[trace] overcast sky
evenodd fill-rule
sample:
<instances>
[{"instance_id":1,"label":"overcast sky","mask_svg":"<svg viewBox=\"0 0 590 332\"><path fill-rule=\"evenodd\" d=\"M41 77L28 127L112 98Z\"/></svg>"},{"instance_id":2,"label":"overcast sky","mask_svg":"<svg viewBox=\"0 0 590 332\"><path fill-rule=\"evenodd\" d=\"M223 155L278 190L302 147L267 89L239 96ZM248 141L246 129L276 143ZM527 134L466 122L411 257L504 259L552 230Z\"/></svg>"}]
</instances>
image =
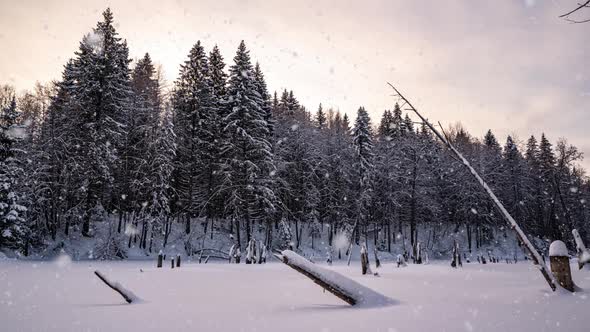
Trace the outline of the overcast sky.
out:
<instances>
[{"instance_id":1,"label":"overcast sky","mask_svg":"<svg viewBox=\"0 0 590 332\"><path fill-rule=\"evenodd\" d=\"M507 134L515 135L521 142L544 131L552 142L563 136L590 156L590 140L587 135L590 125L590 37L590 24L571 24L556 17L576 5L577 0L451 1L263 1L252 0L230 1L161 0L149 1L0 0L0 82L14 85L19 89L31 88L35 81L46 82L60 77L63 66L77 48L82 36L93 28L107 5L112 8L120 35L128 41L132 58L137 58L149 51L154 61L162 64L168 80L172 82L192 45L199 39L209 51L217 43L229 65L240 40L245 40L253 59L259 61L265 73L270 90L292 89L301 102L310 110L315 110L320 102L352 115L360 105L364 105L376 123L385 108L391 108L395 100L385 82L394 82L430 119L448 124L460 121L473 135L481 137L490 128L503 145ZM590 159L583 163L590 169Z\"/></svg>"}]
</instances>

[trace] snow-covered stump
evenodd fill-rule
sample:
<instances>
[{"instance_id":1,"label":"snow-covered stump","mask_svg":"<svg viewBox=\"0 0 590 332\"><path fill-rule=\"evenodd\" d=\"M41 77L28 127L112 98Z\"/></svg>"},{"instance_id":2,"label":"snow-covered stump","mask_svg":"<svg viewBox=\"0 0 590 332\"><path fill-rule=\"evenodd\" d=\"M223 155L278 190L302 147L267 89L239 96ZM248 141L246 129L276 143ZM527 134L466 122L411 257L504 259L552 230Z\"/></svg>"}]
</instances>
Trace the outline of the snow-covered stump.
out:
<instances>
[{"instance_id":1,"label":"snow-covered stump","mask_svg":"<svg viewBox=\"0 0 590 332\"><path fill-rule=\"evenodd\" d=\"M397 267L406 267L407 265L403 256L404 255L398 254L397 257Z\"/></svg>"},{"instance_id":2,"label":"snow-covered stump","mask_svg":"<svg viewBox=\"0 0 590 332\"><path fill-rule=\"evenodd\" d=\"M334 271L326 269L316 265L298 254L290 250L285 250L278 254L274 254L280 261L309 278L315 283L344 301L353 306L358 305L368 306L387 305L394 304L393 300L362 285Z\"/></svg>"},{"instance_id":3,"label":"snow-covered stump","mask_svg":"<svg viewBox=\"0 0 590 332\"><path fill-rule=\"evenodd\" d=\"M370 267L369 258L366 246L362 244L360 253L361 263L361 269L362 275L371 274L372 274Z\"/></svg>"},{"instance_id":4,"label":"snow-covered stump","mask_svg":"<svg viewBox=\"0 0 590 332\"><path fill-rule=\"evenodd\" d=\"M561 241L557 240L552 242L549 249L550 263L551 272L552 272L557 282L564 288L572 292L574 291L574 284L572 279L570 266L569 261L568 251L566 245Z\"/></svg>"},{"instance_id":5,"label":"snow-covered stump","mask_svg":"<svg viewBox=\"0 0 590 332\"><path fill-rule=\"evenodd\" d=\"M107 279L105 275L100 272L101 271L96 270L94 273L96 276L108 286L112 289L118 293L124 298L127 303L137 302L139 299L137 296L130 291L124 288L122 285L115 281L111 281Z\"/></svg>"},{"instance_id":6,"label":"snow-covered stump","mask_svg":"<svg viewBox=\"0 0 590 332\"><path fill-rule=\"evenodd\" d=\"M157 268L162 268L163 262L163 255L161 251L158 255L157 260Z\"/></svg>"}]
</instances>

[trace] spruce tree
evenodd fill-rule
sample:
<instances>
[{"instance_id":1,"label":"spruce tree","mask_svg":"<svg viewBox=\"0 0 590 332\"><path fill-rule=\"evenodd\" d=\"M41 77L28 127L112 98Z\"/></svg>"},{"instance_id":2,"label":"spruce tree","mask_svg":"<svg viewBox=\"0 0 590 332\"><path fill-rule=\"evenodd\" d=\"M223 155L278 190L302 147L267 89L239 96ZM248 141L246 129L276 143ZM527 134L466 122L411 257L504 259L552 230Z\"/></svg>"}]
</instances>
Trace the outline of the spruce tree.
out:
<instances>
[{"instance_id":1,"label":"spruce tree","mask_svg":"<svg viewBox=\"0 0 590 332\"><path fill-rule=\"evenodd\" d=\"M318 129L321 130L325 129L326 125L326 116L324 111L323 110L322 105L320 102L316 115L315 119L316 123Z\"/></svg>"},{"instance_id":2,"label":"spruce tree","mask_svg":"<svg viewBox=\"0 0 590 332\"><path fill-rule=\"evenodd\" d=\"M239 220L244 219L246 226L246 238L248 242L251 237L251 221L263 219L264 215L274 211L276 200L274 192L271 174L274 170L272 149L269 140L268 124L265 120L264 100L260 97L249 54L243 41L239 46L230 70L228 89L228 105L230 112L224 119L224 133L227 138L223 148L224 170L226 181L226 207L238 224L237 230L239 231Z\"/></svg>"},{"instance_id":3,"label":"spruce tree","mask_svg":"<svg viewBox=\"0 0 590 332\"><path fill-rule=\"evenodd\" d=\"M24 196L23 198L21 182L24 176L21 158L16 148L16 144L18 139L17 130L18 125L17 121L18 115L16 101L14 96L8 106L1 110L0 119L0 248L5 247L22 249L26 252L27 241L30 231L24 217L27 209L23 204Z\"/></svg>"},{"instance_id":4,"label":"spruce tree","mask_svg":"<svg viewBox=\"0 0 590 332\"><path fill-rule=\"evenodd\" d=\"M219 116L215 97L207 59L204 49L198 40L189 53L188 58L182 66L173 99L174 117L175 122L174 127L178 139L177 144L175 179L175 187L179 197L180 211L185 219L185 231L187 235L191 232L191 218L203 215L211 218L213 211L210 200L217 190L218 178L218 130Z\"/></svg>"},{"instance_id":5,"label":"spruce tree","mask_svg":"<svg viewBox=\"0 0 590 332\"><path fill-rule=\"evenodd\" d=\"M80 191L83 198L84 213L82 231L83 236L90 236L90 221L95 209L99 209L108 204L108 193L113 184L114 165L120 166L117 150L124 145L123 139L132 95L130 87L128 50L126 42L122 41L115 29L112 11L108 8L103 14L103 21L99 22L93 32L85 36L74 60L74 83L71 88L74 99L71 105L71 112L77 127L81 129L76 137L79 144L75 145L80 162L80 177L82 181Z\"/></svg>"},{"instance_id":6,"label":"spruce tree","mask_svg":"<svg viewBox=\"0 0 590 332\"><path fill-rule=\"evenodd\" d=\"M415 134L413 122L407 113L406 114L403 122L403 126L407 134Z\"/></svg>"},{"instance_id":7,"label":"spruce tree","mask_svg":"<svg viewBox=\"0 0 590 332\"><path fill-rule=\"evenodd\" d=\"M363 233L366 237L366 228L369 221L371 198L372 182L374 167L373 136L370 119L368 113L364 107L360 107L357 112L357 116L352 133L355 156L356 182L355 186L357 190L357 218L359 225L363 225Z\"/></svg>"}]
</instances>

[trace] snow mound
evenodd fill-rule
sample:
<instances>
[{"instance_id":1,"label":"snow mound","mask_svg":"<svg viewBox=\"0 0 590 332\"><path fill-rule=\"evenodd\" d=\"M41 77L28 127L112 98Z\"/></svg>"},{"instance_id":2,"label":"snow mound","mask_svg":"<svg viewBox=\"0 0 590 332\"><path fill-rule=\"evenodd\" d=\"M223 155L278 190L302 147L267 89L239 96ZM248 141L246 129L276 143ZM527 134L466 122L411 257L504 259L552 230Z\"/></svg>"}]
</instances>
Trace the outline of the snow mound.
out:
<instances>
[{"instance_id":1,"label":"snow mound","mask_svg":"<svg viewBox=\"0 0 590 332\"><path fill-rule=\"evenodd\" d=\"M62 252L57 258L55 261L55 263L58 267L63 269L64 268L70 267L72 263L72 261L71 257L64 252Z\"/></svg>"},{"instance_id":2,"label":"snow mound","mask_svg":"<svg viewBox=\"0 0 590 332\"><path fill-rule=\"evenodd\" d=\"M319 266L311 262L305 258L290 250L285 250L280 253L288 260L289 264L296 266L308 272L319 279L329 284L334 285L341 291L356 301L355 307L370 307L383 306L395 304L395 301L371 289L366 287L351 279L350 279L339 273Z\"/></svg>"},{"instance_id":3,"label":"snow mound","mask_svg":"<svg viewBox=\"0 0 590 332\"><path fill-rule=\"evenodd\" d=\"M557 240L552 242L549 248L549 256L553 257L554 256L568 256L568 251L566 246L565 243L559 240Z\"/></svg>"}]
</instances>

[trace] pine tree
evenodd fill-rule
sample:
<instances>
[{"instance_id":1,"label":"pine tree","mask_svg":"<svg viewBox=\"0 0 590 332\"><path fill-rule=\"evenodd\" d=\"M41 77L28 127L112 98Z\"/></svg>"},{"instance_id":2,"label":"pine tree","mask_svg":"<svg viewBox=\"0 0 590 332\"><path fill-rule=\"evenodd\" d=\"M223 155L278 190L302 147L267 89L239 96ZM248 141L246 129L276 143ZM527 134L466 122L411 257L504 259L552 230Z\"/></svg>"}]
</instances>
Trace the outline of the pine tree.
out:
<instances>
[{"instance_id":1,"label":"pine tree","mask_svg":"<svg viewBox=\"0 0 590 332\"><path fill-rule=\"evenodd\" d=\"M355 165L357 182L355 186L358 194L357 199L357 219L364 228L362 233L366 236L366 226L368 225L370 214L372 180L374 168L373 160L374 156L373 151L373 136L370 119L368 113L364 107L360 107L357 112L357 116L352 134L353 140L353 144L355 151Z\"/></svg>"},{"instance_id":2,"label":"pine tree","mask_svg":"<svg viewBox=\"0 0 590 332\"><path fill-rule=\"evenodd\" d=\"M484 144L487 148L496 153L500 153L501 149L501 148L496 138L490 129L489 129L484 137Z\"/></svg>"},{"instance_id":3,"label":"pine tree","mask_svg":"<svg viewBox=\"0 0 590 332\"><path fill-rule=\"evenodd\" d=\"M30 231L24 217L27 208L22 205L24 198L21 192L20 180L24 177L21 158L17 155L16 144L18 139L18 135L16 135L18 115L16 101L14 95L9 105L2 110L0 121L0 247L19 248L26 252L27 248L27 241Z\"/></svg>"},{"instance_id":4,"label":"pine tree","mask_svg":"<svg viewBox=\"0 0 590 332\"><path fill-rule=\"evenodd\" d=\"M538 235L542 232L544 215L543 200L543 189L539 166L539 151L536 138L532 135L528 140L525 155L527 165L526 180L530 189L529 191L532 197L531 201L530 212L532 226Z\"/></svg>"},{"instance_id":5,"label":"pine tree","mask_svg":"<svg viewBox=\"0 0 590 332\"><path fill-rule=\"evenodd\" d=\"M544 209L544 229L543 234L554 239L559 239L558 221L556 213L557 196L558 192L555 186L555 156L553 150L552 145L543 133L540 140L539 145L538 163L539 167L539 177L541 181L542 194L541 198Z\"/></svg>"},{"instance_id":6,"label":"pine tree","mask_svg":"<svg viewBox=\"0 0 590 332\"><path fill-rule=\"evenodd\" d=\"M254 69L254 78L256 86L256 89L259 94L262 101L262 105L261 105L264 115L264 120L266 121L268 129L268 135L267 140L272 143L271 141L274 133L274 120L272 116L272 106L266 83L264 77L263 73L258 62L257 62Z\"/></svg>"},{"instance_id":7,"label":"pine tree","mask_svg":"<svg viewBox=\"0 0 590 332\"><path fill-rule=\"evenodd\" d=\"M217 192L218 176L218 151L217 134L219 119L217 104L213 92L213 85L205 52L199 40L189 52L188 58L182 66L173 99L174 116L175 122L174 126L177 137L177 155L175 177L175 187L179 197L181 212L185 219L185 231L188 235L191 231L191 218L198 217L204 213L207 217L211 217L213 212L209 199Z\"/></svg>"},{"instance_id":8,"label":"pine tree","mask_svg":"<svg viewBox=\"0 0 590 332\"><path fill-rule=\"evenodd\" d=\"M326 120L327 122L326 116L324 111L323 110L321 102L316 113L316 117L315 119L317 127L320 130L324 130L326 126Z\"/></svg>"},{"instance_id":9,"label":"pine tree","mask_svg":"<svg viewBox=\"0 0 590 332\"><path fill-rule=\"evenodd\" d=\"M227 105L227 75L224 70L226 65L217 45L215 45L209 56L209 70L211 78L213 90L213 100L215 104L216 112L217 116L215 120L216 124L214 132L214 140L218 146L216 160L218 167L216 171L215 177L217 181L216 186L216 191L210 199L209 203L211 206L209 209L212 214L216 216L222 217L224 212L224 198L221 189L220 168L221 170L221 151L219 148L224 140L226 139L223 135L223 119L229 112Z\"/></svg>"},{"instance_id":10,"label":"pine tree","mask_svg":"<svg viewBox=\"0 0 590 332\"><path fill-rule=\"evenodd\" d=\"M217 45L215 45L209 55L209 67L213 90L213 94L218 101L223 102L227 91L226 85L227 83L227 75L224 70L225 66L224 60L221 54Z\"/></svg>"},{"instance_id":11,"label":"pine tree","mask_svg":"<svg viewBox=\"0 0 590 332\"><path fill-rule=\"evenodd\" d=\"M84 214L82 232L83 236L90 236L90 221L94 209L107 204L108 195L105 195L113 186L113 165L118 165L117 149L123 147L127 115L129 111L132 91L130 90L128 49L126 43L119 38L115 30L112 12L108 8L103 14L103 21L99 22L93 32L85 36L74 60L74 83L71 88L71 92L75 99L72 102L72 116L80 129L75 146L80 157L81 183L80 193L83 198Z\"/></svg>"},{"instance_id":12,"label":"pine tree","mask_svg":"<svg viewBox=\"0 0 590 332\"><path fill-rule=\"evenodd\" d=\"M406 114L403 123L404 131L408 134L415 134L413 122L407 113Z\"/></svg>"},{"instance_id":13,"label":"pine tree","mask_svg":"<svg viewBox=\"0 0 590 332\"><path fill-rule=\"evenodd\" d=\"M403 122L401 109L398 103L397 102L394 106L394 110L392 115L393 117L392 121L391 136L394 138L404 135L406 130Z\"/></svg>"},{"instance_id":14,"label":"pine tree","mask_svg":"<svg viewBox=\"0 0 590 332\"><path fill-rule=\"evenodd\" d=\"M381 121L378 128L378 134L381 139L386 141L391 140L394 135L394 125L393 116L390 110L385 110L382 116Z\"/></svg>"},{"instance_id":15,"label":"pine tree","mask_svg":"<svg viewBox=\"0 0 590 332\"><path fill-rule=\"evenodd\" d=\"M518 220L520 220L523 214L521 204L523 197L522 189L523 185L522 181L523 177L522 171L523 171L522 157L516 145L511 136L508 136L505 144L503 153L502 176L502 191L504 198L504 203L512 216Z\"/></svg>"},{"instance_id":16,"label":"pine tree","mask_svg":"<svg viewBox=\"0 0 590 332\"><path fill-rule=\"evenodd\" d=\"M118 203L119 213L118 232L121 232L123 219L128 219L126 215L133 212L138 213L143 210L143 205L151 201L150 196L152 185L149 181L149 164L155 152L151 150L159 120L161 103L160 96L160 89L155 69L150 57L147 53L137 63L131 74L130 86L133 92L131 99L131 106L127 114L124 136L124 142L119 150L120 166L116 173L115 199ZM140 218L144 220L143 226L145 230L147 218ZM139 243L143 246L143 240Z\"/></svg>"},{"instance_id":17,"label":"pine tree","mask_svg":"<svg viewBox=\"0 0 590 332\"><path fill-rule=\"evenodd\" d=\"M226 187L226 207L238 223L240 219L244 219L246 226L246 237L248 242L251 237L251 221L263 219L264 215L272 212L275 208L276 197L272 189L272 179L271 174L274 170L272 149L268 139L269 135L267 123L265 119L266 114L263 108L264 102L259 93L250 59L249 52L242 40L234 58L234 64L230 68L228 91L228 104L230 112L224 119L224 132L227 139L223 147L224 171L227 182Z\"/></svg>"}]
</instances>

